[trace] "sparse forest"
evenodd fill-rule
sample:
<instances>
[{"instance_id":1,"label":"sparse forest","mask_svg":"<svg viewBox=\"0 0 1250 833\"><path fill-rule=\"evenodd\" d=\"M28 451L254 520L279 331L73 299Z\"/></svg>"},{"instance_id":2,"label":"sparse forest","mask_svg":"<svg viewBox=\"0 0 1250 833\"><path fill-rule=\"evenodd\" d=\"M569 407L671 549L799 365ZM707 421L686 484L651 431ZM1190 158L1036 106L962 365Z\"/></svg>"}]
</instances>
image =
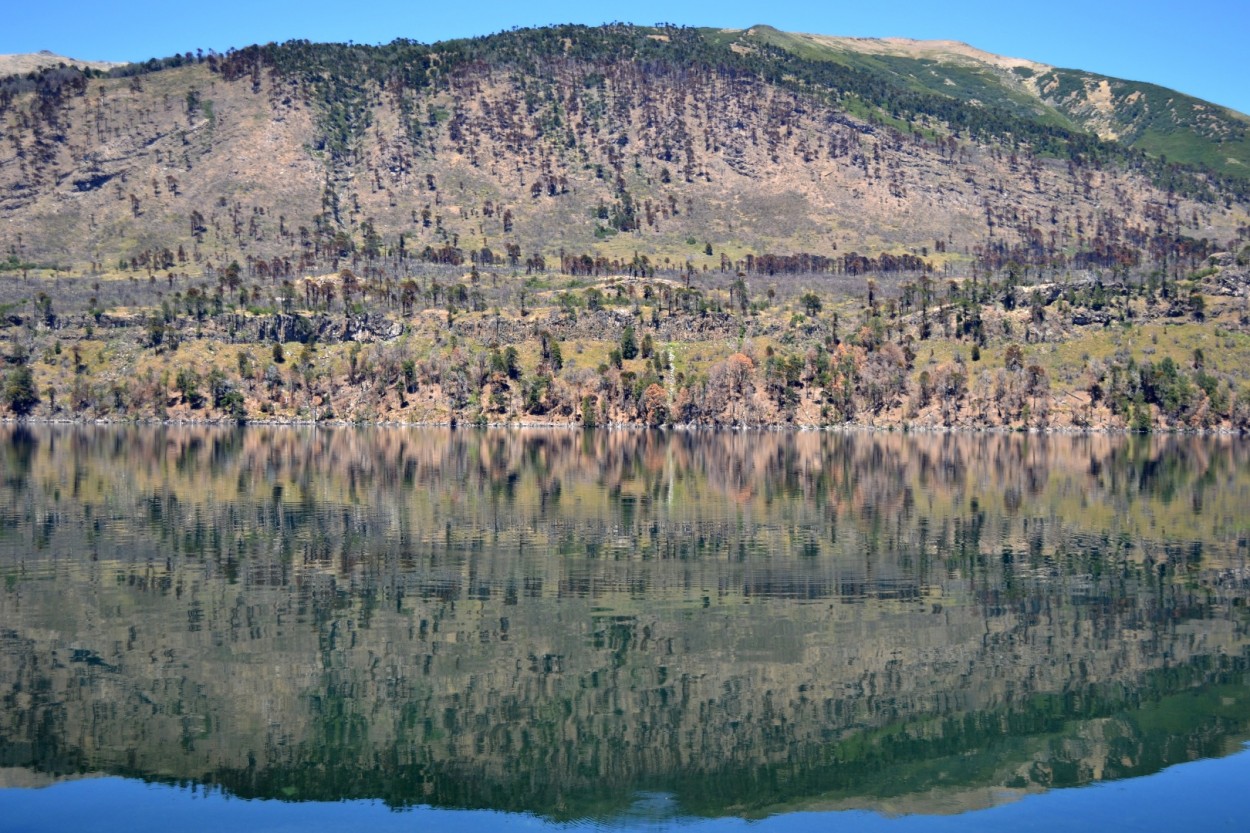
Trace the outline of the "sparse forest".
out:
<instances>
[{"instance_id":1,"label":"sparse forest","mask_svg":"<svg viewBox=\"0 0 1250 833\"><path fill-rule=\"evenodd\" d=\"M0 80L0 341L4 356L3 403L13 417L51 419L722 425L874 426L1246 430L1250 425L1250 181L1213 166L1183 165L1079 128L1061 109L1037 118L1007 99L978 105L846 62L804 56L755 33L619 25L522 30L432 46L403 41L376 47L297 42L178 56L105 72L64 67ZM1208 119L1193 127L1193 143L1242 141L1235 124ZM1056 101L1079 95L1071 76L1054 77Z\"/></svg>"}]
</instances>

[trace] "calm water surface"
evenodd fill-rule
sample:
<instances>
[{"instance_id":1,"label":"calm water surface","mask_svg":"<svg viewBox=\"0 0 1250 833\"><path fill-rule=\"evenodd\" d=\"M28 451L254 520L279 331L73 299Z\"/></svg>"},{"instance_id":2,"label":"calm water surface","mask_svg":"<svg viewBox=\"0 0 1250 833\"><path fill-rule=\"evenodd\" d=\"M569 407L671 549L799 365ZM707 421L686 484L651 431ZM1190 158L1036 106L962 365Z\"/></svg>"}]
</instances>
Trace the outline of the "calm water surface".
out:
<instances>
[{"instance_id":1,"label":"calm water surface","mask_svg":"<svg viewBox=\"0 0 1250 833\"><path fill-rule=\"evenodd\" d=\"M1250 806L1250 444L1230 439L513 431L79 428L0 428L0 830L447 829L590 826L601 829L1110 829L1243 828Z\"/></svg>"}]
</instances>

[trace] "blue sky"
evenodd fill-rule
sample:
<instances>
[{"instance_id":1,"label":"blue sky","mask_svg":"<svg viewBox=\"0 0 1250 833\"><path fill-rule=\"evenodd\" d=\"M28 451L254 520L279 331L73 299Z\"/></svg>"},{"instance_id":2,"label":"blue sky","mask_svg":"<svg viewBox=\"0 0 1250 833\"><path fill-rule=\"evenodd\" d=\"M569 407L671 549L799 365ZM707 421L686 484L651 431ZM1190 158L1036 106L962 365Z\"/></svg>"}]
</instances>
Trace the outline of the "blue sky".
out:
<instances>
[{"instance_id":1,"label":"blue sky","mask_svg":"<svg viewBox=\"0 0 1250 833\"><path fill-rule=\"evenodd\" d=\"M896 36L961 40L988 51L1164 85L1250 113L1250 47L1250 0L1192 0L1184 3L1159 0L1062 0L1025 4L1004 0L858 0L852 3L824 0L754 2L695 0L617 3L558 0L540 3L469 0L438 2L287 0L222 0L175 4L145 0L109 2L68 0L61 2L8 4L0 31L0 54L46 50L85 59L138 60L201 48L221 51L254 43L298 38L380 44L401 36L425 42L491 33L507 28L565 22L596 24L618 20L644 24L659 22L741 28L763 22L785 30L868 37Z\"/></svg>"}]
</instances>

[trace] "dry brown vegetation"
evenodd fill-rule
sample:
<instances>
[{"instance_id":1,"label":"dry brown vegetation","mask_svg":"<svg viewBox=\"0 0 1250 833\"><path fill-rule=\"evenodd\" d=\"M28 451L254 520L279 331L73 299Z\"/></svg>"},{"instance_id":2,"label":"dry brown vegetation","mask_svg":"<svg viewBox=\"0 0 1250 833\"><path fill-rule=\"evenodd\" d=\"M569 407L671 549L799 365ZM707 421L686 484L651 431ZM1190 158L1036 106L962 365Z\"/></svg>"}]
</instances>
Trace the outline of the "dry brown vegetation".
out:
<instances>
[{"instance_id":1,"label":"dry brown vegetation","mask_svg":"<svg viewBox=\"0 0 1250 833\"><path fill-rule=\"evenodd\" d=\"M975 134L943 120L950 102L910 111L716 65L583 54L567 43L562 50L480 61L423 51L440 70L413 82L403 67L384 77L312 73L299 46L251 49L122 77L91 77L65 69L0 88L1 303L8 365L4 400L14 414L56 419L187 419L799 425L1244 428L1248 422L1246 206L1211 173L1175 170L1068 133L1069 157L1040 152L1048 127L1021 138L991 123Z\"/></svg>"},{"instance_id":2,"label":"dry brown vegetation","mask_svg":"<svg viewBox=\"0 0 1250 833\"><path fill-rule=\"evenodd\" d=\"M411 259L478 260L516 271L536 256L556 262L564 251L628 265L643 255L659 271L742 269L745 256L811 254L839 261L829 277L846 272L840 259L853 252L868 256L911 253L939 273L1017 261L1038 270L1070 269L1083 251L1116 260L1119 246L1162 259L1161 241L1184 236L1227 243L1245 223L1245 207L1192 200L1154 186L1145 174L1115 165L1081 164L1036 156L1028 148L952 135L939 122L894 125L855 115L786 88L696 68L679 74L625 62L599 64L555 62L538 82L509 67L465 66L405 104L382 88L365 88L360 119L369 125L344 138L326 137L325 114L298 81L268 69L229 73L199 63L128 78L94 79L53 94L20 93L0 109L0 217L5 220L3 246L17 261L58 265L76 272L101 273L122 262L142 272L222 268L235 259L251 274L292 276L336 270L342 261L404 255Z\"/></svg>"}]
</instances>

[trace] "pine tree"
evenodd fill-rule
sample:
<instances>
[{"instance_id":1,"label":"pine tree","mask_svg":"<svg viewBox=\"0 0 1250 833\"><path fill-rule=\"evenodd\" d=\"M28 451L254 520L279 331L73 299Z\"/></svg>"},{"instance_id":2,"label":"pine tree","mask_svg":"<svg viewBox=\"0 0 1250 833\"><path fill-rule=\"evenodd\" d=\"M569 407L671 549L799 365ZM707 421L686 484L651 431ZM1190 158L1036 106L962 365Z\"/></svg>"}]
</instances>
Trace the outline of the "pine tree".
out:
<instances>
[{"instance_id":1,"label":"pine tree","mask_svg":"<svg viewBox=\"0 0 1250 833\"><path fill-rule=\"evenodd\" d=\"M620 345L620 353L623 359L628 360L636 358L638 354L638 347L633 326L627 324L622 335Z\"/></svg>"},{"instance_id":2,"label":"pine tree","mask_svg":"<svg viewBox=\"0 0 1250 833\"><path fill-rule=\"evenodd\" d=\"M34 383L33 374L28 365L22 364L10 372L6 377L3 392L4 398L12 412L20 417L28 415L40 401L38 393Z\"/></svg>"}]
</instances>

